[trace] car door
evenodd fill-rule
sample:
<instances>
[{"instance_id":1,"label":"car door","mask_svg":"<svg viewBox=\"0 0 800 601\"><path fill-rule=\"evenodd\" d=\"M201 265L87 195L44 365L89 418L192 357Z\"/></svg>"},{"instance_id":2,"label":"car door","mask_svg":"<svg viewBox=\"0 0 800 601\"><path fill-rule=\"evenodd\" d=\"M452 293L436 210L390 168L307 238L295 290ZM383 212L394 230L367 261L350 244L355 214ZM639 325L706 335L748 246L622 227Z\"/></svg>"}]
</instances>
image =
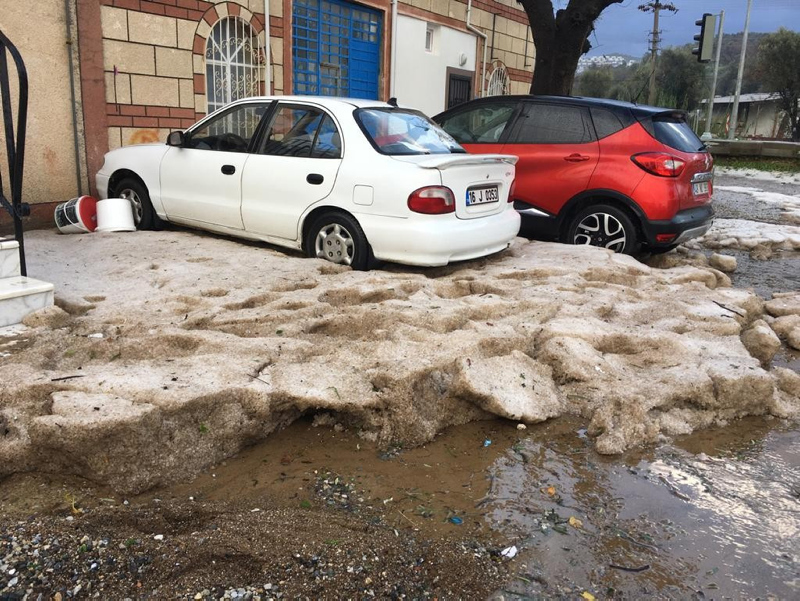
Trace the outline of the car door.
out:
<instances>
[{"instance_id":1,"label":"car door","mask_svg":"<svg viewBox=\"0 0 800 601\"><path fill-rule=\"evenodd\" d=\"M170 221L216 226L235 229L244 229L241 214L241 178L249 156L248 152L259 123L269 108L270 102L259 101L237 105L204 122L188 132L183 146L170 148L164 156L160 166L161 194L164 208Z\"/></svg>"},{"instance_id":2,"label":"car door","mask_svg":"<svg viewBox=\"0 0 800 601\"><path fill-rule=\"evenodd\" d=\"M441 118L436 118L444 130L449 134L470 153L481 154L500 153L503 146L503 137L518 107L519 103L513 100L498 100L489 102L481 102L475 106L470 106L445 113Z\"/></svg>"},{"instance_id":3,"label":"car door","mask_svg":"<svg viewBox=\"0 0 800 601\"><path fill-rule=\"evenodd\" d=\"M242 215L245 231L297 241L300 218L309 207L328 196L332 191L343 156L343 147L340 131L334 119L321 106L299 103L280 102L271 114L269 124L256 151L249 159L242 175Z\"/></svg>"},{"instance_id":4,"label":"car door","mask_svg":"<svg viewBox=\"0 0 800 601\"><path fill-rule=\"evenodd\" d=\"M524 101L522 109L509 134L507 143L503 146L501 152L518 156L514 198L553 215L557 214L567 201L587 188L599 157L599 147L590 120L588 110L583 106L532 101Z\"/></svg>"}]
</instances>

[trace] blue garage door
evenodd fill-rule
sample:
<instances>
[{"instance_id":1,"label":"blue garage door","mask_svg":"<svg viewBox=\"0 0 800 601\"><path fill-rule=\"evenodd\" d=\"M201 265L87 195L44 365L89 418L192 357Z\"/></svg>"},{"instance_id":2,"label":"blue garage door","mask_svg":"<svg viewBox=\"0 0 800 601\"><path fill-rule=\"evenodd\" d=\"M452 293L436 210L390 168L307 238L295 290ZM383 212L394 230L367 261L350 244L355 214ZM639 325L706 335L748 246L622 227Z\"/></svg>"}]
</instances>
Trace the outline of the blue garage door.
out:
<instances>
[{"instance_id":1,"label":"blue garage door","mask_svg":"<svg viewBox=\"0 0 800 601\"><path fill-rule=\"evenodd\" d=\"M381 12L338 0L293 0L293 88L295 94L308 95L343 96L370 99L378 99L378 93L381 34Z\"/></svg>"}]
</instances>

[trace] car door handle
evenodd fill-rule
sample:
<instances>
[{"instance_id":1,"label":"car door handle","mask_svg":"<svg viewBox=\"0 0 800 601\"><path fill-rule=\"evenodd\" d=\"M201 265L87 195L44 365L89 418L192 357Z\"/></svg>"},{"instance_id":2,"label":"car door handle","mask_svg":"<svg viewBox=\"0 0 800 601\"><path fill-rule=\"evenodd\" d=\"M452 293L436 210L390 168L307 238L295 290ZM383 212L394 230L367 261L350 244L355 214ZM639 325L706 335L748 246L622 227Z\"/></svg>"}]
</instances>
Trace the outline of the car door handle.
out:
<instances>
[{"instance_id":1,"label":"car door handle","mask_svg":"<svg viewBox=\"0 0 800 601\"><path fill-rule=\"evenodd\" d=\"M574 153L565 157L564 156L564 160L571 162L579 162L586 161L590 159L590 157L586 155L582 155L577 153Z\"/></svg>"},{"instance_id":2,"label":"car door handle","mask_svg":"<svg viewBox=\"0 0 800 601\"><path fill-rule=\"evenodd\" d=\"M234 174L236 170L235 166L231 165L223 165L221 169L221 172L226 175L232 175Z\"/></svg>"},{"instance_id":3,"label":"car door handle","mask_svg":"<svg viewBox=\"0 0 800 601\"><path fill-rule=\"evenodd\" d=\"M310 173L306 179L309 184L316 185L321 185L324 181L324 177L320 174Z\"/></svg>"}]
</instances>

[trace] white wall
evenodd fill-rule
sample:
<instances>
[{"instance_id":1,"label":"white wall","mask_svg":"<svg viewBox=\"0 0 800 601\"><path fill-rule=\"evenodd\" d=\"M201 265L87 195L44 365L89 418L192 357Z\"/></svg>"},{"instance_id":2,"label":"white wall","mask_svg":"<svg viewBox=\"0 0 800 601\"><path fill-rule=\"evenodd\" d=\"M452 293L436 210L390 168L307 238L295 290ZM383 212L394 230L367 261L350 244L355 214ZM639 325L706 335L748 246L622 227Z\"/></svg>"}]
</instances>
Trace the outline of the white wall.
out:
<instances>
[{"instance_id":1,"label":"white wall","mask_svg":"<svg viewBox=\"0 0 800 601\"><path fill-rule=\"evenodd\" d=\"M446 102L446 68L451 67L467 71L476 71L476 36L443 26L433 24L435 28L433 52L425 51L426 28L428 24L425 20L399 15L397 31L398 35L398 53L396 65L396 96L401 105L410 106L421 110L428 115L432 116L444 110ZM462 54L466 56L466 61L462 66L459 59Z\"/></svg>"}]
</instances>

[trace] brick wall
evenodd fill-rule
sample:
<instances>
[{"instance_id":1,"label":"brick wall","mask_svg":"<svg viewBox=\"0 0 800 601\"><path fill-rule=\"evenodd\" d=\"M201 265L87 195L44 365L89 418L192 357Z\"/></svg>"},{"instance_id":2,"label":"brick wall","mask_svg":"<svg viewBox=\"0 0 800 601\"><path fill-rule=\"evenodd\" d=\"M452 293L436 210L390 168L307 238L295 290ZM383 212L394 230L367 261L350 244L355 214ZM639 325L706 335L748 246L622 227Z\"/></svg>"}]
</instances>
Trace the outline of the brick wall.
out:
<instances>
[{"instance_id":1,"label":"brick wall","mask_svg":"<svg viewBox=\"0 0 800 601\"><path fill-rule=\"evenodd\" d=\"M110 149L130 144L165 140L169 131L188 127L206 113L205 51L207 39L214 23L228 16L237 17L247 22L258 36L260 46L264 46L264 0L222 0L213 2L198 0L101 0L101 9L106 111L108 122L108 144ZM283 86L283 43L279 38L272 41L272 71L276 85L272 89L281 94ZM277 38L283 31L282 0L270 0L271 26Z\"/></svg>"}]
</instances>

